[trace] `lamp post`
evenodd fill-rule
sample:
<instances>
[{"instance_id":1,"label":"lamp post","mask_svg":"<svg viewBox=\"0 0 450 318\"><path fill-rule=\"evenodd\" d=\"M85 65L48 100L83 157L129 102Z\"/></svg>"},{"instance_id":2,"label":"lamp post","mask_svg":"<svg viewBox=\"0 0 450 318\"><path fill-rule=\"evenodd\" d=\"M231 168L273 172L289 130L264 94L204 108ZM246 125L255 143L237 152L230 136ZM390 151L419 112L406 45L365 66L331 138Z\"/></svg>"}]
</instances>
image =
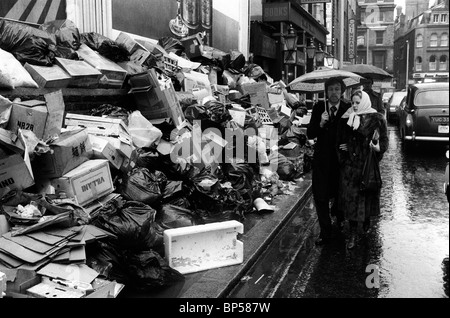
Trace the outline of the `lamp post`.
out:
<instances>
[{"instance_id":1,"label":"lamp post","mask_svg":"<svg viewBox=\"0 0 450 318\"><path fill-rule=\"evenodd\" d=\"M319 49L315 52L315 57L317 66L319 67L323 67L324 65L325 53L322 49L321 45L319 45Z\"/></svg>"},{"instance_id":2,"label":"lamp post","mask_svg":"<svg viewBox=\"0 0 450 318\"><path fill-rule=\"evenodd\" d=\"M314 60L316 52L316 48L314 44L314 40L312 39L311 39L309 44L306 49L307 57L308 60L312 60L312 64L307 63L307 67L308 65L312 65L312 67L308 67L307 72L310 72L314 70Z\"/></svg>"},{"instance_id":3,"label":"lamp post","mask_svg":"<svg viewBox=\"0 0 450 318\"><path fill-rule=\"evenodd\" d=\"M281 38L283 46L283 62L285 66L286 72L286 82L289 83L289 65L297 65L297 46L298 36L296 30L290 24L287 34L282 34Z\"/></svg>"},{"instance_id":4,"label":"lamp post","mask_svg":"<svg viewBox=\"0 0 450 318\"><path fill-rule=\"evenodd\" d=\"M409 50L410 50L409 40L406 40L407 50L406 67L406 90L408 93L409 83L409 58L410 54Z\"/></svg>"}]
</instances>

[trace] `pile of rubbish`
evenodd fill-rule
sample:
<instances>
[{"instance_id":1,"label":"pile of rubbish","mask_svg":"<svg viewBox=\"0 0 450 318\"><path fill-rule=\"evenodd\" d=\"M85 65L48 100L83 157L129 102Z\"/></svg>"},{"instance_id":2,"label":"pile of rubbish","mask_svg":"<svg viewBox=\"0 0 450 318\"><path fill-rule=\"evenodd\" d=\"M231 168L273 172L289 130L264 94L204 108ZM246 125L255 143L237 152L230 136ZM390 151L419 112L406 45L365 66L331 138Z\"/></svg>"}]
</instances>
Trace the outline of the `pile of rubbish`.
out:
<instances>
[{"instance_id":1,"label":"pile of rubbish","mask_svg":"<svg viewBox=\"0 0 450 318\"><path fill-rule=\"evenodd\" d=\"M10 99L0 96L0 281L6 281L6 297L42 297L50 288L55 297L116 297L124 286L145 292L183 280L184 276L167 264L163 239L165 230L236 220L241 222L251 213L260 213L254 202L261 199L270 204L277 195L290 194L291 185L310 171L313 147L306 137L304 125L308 123L308 111L298 97L287 92L283 82L273 82L260 66L246 61L243 54L235 50L226 53L203 44L201 34L185 39L163 38L157 42L137 40L122 32L115 41L95 33L80 34L75 25L68 20L50 22L35 28L16 22L0 19L0 88L10 90L19 87L62 88L34 100ZM67 87L83 89L108 88L127 89L134 102L121 107L105 104L85 114L66 112L63 91ZM86 63L84 68L70 63Z\"/></svg>"}]
</instances>

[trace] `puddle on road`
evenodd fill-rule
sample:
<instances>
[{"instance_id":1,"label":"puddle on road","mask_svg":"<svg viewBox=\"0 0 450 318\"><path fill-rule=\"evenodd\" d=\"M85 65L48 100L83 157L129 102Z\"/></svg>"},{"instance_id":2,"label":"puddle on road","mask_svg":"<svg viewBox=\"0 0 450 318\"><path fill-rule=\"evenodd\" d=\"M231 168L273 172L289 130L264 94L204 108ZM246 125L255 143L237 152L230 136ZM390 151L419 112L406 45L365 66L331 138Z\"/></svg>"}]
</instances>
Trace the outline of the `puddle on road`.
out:
<instances>
[{"instance_id":1,"label":"puddle on road","mask_svg":"<svg viewBox=\"0 0 450 318\"><path fill-rule=\"evenodd\" d=\"M442 262L449 253L449 206L446 198L443 193L444 172L446 166L445 151L440 147L428 147L412 152L397 151L401 146L396 132L391 131L391 150L386 154L381 167L384 178L384 187L382 197L382 217L379 221L378 232L381 245L379 260L382 282L378 297L385 298L440 298L444 297Z\"/></svg>"}]
</instances>

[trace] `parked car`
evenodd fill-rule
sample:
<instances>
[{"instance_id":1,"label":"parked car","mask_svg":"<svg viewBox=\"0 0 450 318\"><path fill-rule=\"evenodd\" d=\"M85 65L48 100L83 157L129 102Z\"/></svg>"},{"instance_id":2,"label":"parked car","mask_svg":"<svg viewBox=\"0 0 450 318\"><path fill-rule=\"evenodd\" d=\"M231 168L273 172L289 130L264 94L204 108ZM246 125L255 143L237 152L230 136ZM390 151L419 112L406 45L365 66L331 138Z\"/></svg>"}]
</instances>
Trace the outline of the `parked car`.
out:
<instances>
[{"instance_id":1,"label":"parked car","mask_svg":"<svg viewBox=\"0 0 450 318\"><path fill-rule=\"evenodd\" d=\"M389 101L392 96L394 92L385 92L382 96L383 107L384 107L387 112L387 106L389 102Z\"/></svg>"},{"instance_id":2,"label":"parked car","mask_svg":"<svg viewBox=\"0 0 450 318\"><path fill-rule=\"evenodd\" d=\"M450 199L449 182L450 182L449 179L449 150L447 150L446 155L447 160L447 164L445 174L444 188L444 192L446 196L449 203L450 203Z\"/></svg>"},{"instance_id":3,"label":"parked car","mask_svg":"<svg viewBox=\"0 0 450 318\"><path fill-rule=\"evenodd\" d=\"M448 143L449 139L449 83L424 83L420 84L411 85L404 103L399 111L399 130L400 136L405 146L422 142L437 142Z\"/></svg>"},{"instance_id":4,"label":"parked car","mask_svg":"<svg viewBox=\"0 0 450 318\"><path fill-rule=\"evenodd\" d=\"M407 94L407 92L405 91L401 91L397 92L394 92L389 100L387 104L386 111L386 119L390 122L394 122L398 120L397 109L399 108L400 104L403 99Z\"/></svg>"}]
</instances>

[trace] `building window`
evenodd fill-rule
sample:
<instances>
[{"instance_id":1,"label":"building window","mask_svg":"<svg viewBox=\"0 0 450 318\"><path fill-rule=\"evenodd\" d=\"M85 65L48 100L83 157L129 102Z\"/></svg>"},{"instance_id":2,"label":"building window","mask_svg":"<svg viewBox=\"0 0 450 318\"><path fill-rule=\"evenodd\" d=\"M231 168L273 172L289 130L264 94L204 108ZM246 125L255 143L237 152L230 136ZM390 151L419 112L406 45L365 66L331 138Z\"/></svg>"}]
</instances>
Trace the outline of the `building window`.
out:
<instances>
[{"instance_id":1,"label":"building window","mask_svg":"<svg viewBox=\"0 0 450 318\"><path fill-rule=\"evenodd\" d=\"M435 57L434 55L430 57L429 64L429 71L436 71L436 66L437 68L436 61L436 55Z\"/></svg>"},{"instance_id":2,"label":"building window","mask_svg":"<svg viewBox=\"0 0 450 318\"><path fill-rule=\"evenodd\" d=\"M365 36L363 35L359 35L357 38L357 46L365 46Z\"/></svg>"},{"instance_id":3,"label":"building window","mask_svg":"<svg viewBox=\"0 0 450 318\"><path fill-rule=\"evenodd\" d=\"M432 33L434 34L431 34L430 41L430 46L433 47L437 47L438 45L438 37L436 33Z\"/></svg>"},{"instance_id":4,"label":"building window","mask_svg":"<svg viewBox=\"0 0 450 318\"><path fill-rule=\"evenodd\" d=\"M386 62L386 56L385 52L373 52L373 65L384 70L386 66L385 60Z\"/></svg>"},{"instance_id":5,"label":"building window","mask_svg":"<svg viewBox=\"0 0 450 318\"><path fill-rule=\"evenodd\" d=\"M422 59L421 57L417 57L416 60L416 67L415 67L417 72L421 72L422 70Z\"/></svg>"},{"instance_id":6,"label":"building window","mask_svg":"<svg viewBox=\"0 0 450 318\"><path fill-rule=\"evenodd\" d=\"M433 22L435 23L439 23L439 15L438 14L434 14L433 17Z\"/></svg>"},{"instance_id":7,"label":"building window","mask_svg":"<svg viewBox=\"0 0 450 318\"><path fill-rule=\"evenodd\" d=\"M376 44L383 44L384 42L384 31L376 31Z\"/></svg>"},{"instance_id":8,"label":"building window","mask_svg":"<svg viewBox=\"0 0 450 318\"><path fill-rule=\"evenodd\" d=\"M440 46L448 46L448 35L447 33L443 33L441 36Z\"/></svg>"},{"instance_id":9,"label":"building window","mask_svg":"<svg viewBox=\"0 0 450 318\"><path fill-rule=\"evenodd\" d=\"M439 70L443 71L447 70L448 66L447 64L448 60L447 56L443 55L440 57Z\"/></svg>"},{"instance_id":10,"label":"building window","mask_svg":"<svg viewBox=\"0 0 450 318\"><path fill-rule=\"evenodd\" d=\"M423 37L420 33L418 36L417 34L416 41L416 47L419 48L423 47Z\"/></svg>"},{"instance_id":11,"label":"building window","mask_svg":"<svg viewBox=\"0 0 450 318\"><path fill-rule=\"evenodd\" d=\"M441 17L441 23L447 23L447 14L442 14Z\"/></svg>"}]
</instances>

